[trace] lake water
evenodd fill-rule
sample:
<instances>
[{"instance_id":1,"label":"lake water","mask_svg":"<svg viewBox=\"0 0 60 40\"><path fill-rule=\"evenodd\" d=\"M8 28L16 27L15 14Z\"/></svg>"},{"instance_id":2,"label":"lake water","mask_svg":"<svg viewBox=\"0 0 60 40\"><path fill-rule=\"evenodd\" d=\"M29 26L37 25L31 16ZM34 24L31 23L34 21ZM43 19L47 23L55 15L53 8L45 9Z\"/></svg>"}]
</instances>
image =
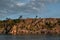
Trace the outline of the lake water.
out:
<instances>
[{"instance_id":1,"label":"lake water","mask_svg":"<svg viewBox=\"0 0 60 40\"><path fill-rule=\"evenodd\" d=\"M53 35L22 35L18 36L8 35L0 35L0 40L60 40L60 36L56 35L52 36Z\"/></svg>"}]
</instances>

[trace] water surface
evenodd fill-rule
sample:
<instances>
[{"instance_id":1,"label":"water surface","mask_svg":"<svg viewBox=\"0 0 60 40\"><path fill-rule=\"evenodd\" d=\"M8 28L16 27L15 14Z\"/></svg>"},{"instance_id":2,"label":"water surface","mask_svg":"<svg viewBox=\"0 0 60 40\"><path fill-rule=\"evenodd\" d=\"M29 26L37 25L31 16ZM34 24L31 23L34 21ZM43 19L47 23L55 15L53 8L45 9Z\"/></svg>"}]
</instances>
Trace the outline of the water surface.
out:
<instances>
[{"instance_id":1,"label":"water surface","mask_svg":"<svg viewBox=\"0 0 60 40\"><path fill-rule=\"evenodd\" d=\"M0 35L0 40L60 40L60 36L56 35L52 36L53 35L21 35L17 36L9 35Z\"/></svg>"}]
</instances>

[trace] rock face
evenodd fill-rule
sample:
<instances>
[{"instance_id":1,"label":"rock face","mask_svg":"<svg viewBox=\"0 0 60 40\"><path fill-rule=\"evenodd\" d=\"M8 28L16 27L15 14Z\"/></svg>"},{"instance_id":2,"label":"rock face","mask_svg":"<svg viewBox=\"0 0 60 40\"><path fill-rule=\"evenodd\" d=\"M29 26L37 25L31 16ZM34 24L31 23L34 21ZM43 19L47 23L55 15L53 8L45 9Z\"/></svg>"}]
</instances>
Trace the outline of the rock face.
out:
<instances>
[{"instance_id":1,"label":"rock face","mask_svg":"<svg viewBox=\"0 0 60 40\"><path fill-rule=\"evenodd\" d=\"M15 35L17 35L26 34L24 35L29 34L60 34L60 19L58 18L37 18L39 19L35 18L36 19L32 18L27 18L29 19L19 19L19 22L17 19L16 21L8 21L8 24L10 22L10 23L9 27L11 24L12 23L13 23L12 27L9 33ZM0 35L1 34L4 29L0 31ZM3 28L4 28L4 27L3 26Z\"/></svg>"}]
</instances>

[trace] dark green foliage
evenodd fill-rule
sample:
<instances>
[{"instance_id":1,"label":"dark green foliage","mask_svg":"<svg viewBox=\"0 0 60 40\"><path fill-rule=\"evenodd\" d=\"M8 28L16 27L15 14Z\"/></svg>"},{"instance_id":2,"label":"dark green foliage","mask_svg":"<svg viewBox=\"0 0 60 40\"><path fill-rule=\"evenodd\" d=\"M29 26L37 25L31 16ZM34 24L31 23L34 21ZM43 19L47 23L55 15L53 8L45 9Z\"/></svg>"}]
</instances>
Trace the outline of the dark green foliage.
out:
<instances>
[{"instance_id":1,"label":"dark green foliage","mask_svg":"<svg viewBox=\"0 0 60 40\"><path fill-rule=\"evenodd\" d=\"M37 15L36 18L38 17Z\"/></svg>"},{"instance_id":2,"label":"dark green foliage","mask_svg":"<svg viewBox=\"0 0 60 40\"><path fill-rule=\"evenodd\" d=\"M59 19L57 23L60 25L60 21Z\"/></svg>"},{"instance_id":3,"label":"dark green foliage","mask_svg":"<svg viewBox=\"0 0 60 40\"><path fill-rule=\"evenodd\" d=\"M51 29L52 28L55 26L51 25L51 23L49 22L44 23L46 24L47 28Z\"/></svg>"},{"instance_id":4,"label":"dark green foliage","mask_svg":"<svg viewBox=\"0 0 60 40\"><path fill-rule=\"evenodd\" d=\"M20 21L20 19L16 19L12 21L15 23L19 23Z\"/></svg>"},{"instance_id":5,"label":"dark green foliage","mask_svg":"<svg viewBox=\"0 0 60 40\"><path fill-rule=\"evenodd\" d=\"M22 17L22 16L23 15L19 16L19 19L23 18Z\"/></svg>"}]
</instances>

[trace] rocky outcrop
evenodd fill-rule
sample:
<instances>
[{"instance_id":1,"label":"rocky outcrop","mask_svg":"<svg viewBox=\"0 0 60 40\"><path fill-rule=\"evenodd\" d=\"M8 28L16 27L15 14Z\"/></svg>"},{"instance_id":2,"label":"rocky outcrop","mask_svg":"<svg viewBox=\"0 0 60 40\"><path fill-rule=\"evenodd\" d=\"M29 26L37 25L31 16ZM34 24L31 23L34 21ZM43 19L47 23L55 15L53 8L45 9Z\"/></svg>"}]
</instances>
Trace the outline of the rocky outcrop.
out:
<instances>
[{"instance_id":1,"label":"rocky outcrop","mask_svg":"<svg viewBox=\"0 0 60 40\"><path fill-rule=\"evenodd\" d=\"M15 23L12 21L14 24L13 26L12 24L12 27L10 31L9 30L9 34L17 35L26 34L24 35L29 34L60 34L60 19L58 18L34 18L36 19L32 18L29 18L25 19L19 19L20 21ZM11 21L10 22L11 24ZM1 32L1 31L0 30L0 32Z\"/></svg>"}]
</instances>

